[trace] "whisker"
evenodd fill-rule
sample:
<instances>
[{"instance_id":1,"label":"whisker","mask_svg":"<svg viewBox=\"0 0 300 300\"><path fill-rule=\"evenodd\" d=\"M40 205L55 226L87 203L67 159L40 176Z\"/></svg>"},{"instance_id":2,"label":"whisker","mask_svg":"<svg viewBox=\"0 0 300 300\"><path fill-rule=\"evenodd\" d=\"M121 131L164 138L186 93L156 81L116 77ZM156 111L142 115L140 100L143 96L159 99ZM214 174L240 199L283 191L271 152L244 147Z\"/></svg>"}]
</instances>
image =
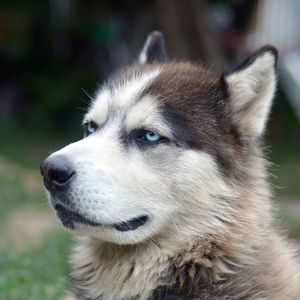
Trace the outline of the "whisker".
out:
<instances>
[{"instance_id":1,"label":"whisker","mask_svg":"<svg viewBox=\"0 0 300 300\"><path fill-rule=\"evenodd\" d=\"M88 91L85 91L82 87L81 89L91 101L95 100L86 92Z\"/></svg>"}]
</instances>

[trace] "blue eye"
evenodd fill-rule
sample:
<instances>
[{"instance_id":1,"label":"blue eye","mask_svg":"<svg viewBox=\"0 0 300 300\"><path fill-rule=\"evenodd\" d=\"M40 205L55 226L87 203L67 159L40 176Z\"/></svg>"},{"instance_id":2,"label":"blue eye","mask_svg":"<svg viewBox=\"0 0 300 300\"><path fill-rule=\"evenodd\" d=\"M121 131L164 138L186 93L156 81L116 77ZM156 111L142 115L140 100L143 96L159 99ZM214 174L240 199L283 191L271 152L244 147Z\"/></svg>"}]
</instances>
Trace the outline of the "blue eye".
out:
<instances>
[{"instance_id":1,"label":"blue eye","mask_svg":"<svg viewBox=\"0 0 300 300\"><path fill-rule=\"evenodd\" d=\"M146 131L143 137L146 141L151 142L157 142L161 140L162 138L163 137L159 134L153 131Z\"/></svg>"},{"instance_id":2,"label":"blue eye","mask_svg":"<svg viewBox=\"0 0 300 300\"><path fill-rule=\"evenodd\" d=\"M84 136L86 137L92 134L97 131L98 127L99 128L97 124L95 122L91 121L84 124Z\"/></svg>"},{"instance_id":3,"label":"blue eye","mask_svg":"<svg viewBox=\"0 0 300 300\"><path fill-rule=\"evenodd\" d=\"M166 143L170 141L169 139L161 135L157 132L152 130L139 129L132 131L131 135L135 140L138 144L146 146L147 145L155 145L163 143Z\"/></svg>"},{"instance_id":4,"label":"blue eye","mask_svg":"<svg viewBox=\"0 0 300 300\"><path fill-rule=\"evenodd\" d=\"M149 146L153 145L157 145L157 144L169 142L169 139L161 135L155 131L151 130L140 129L136 129L129 134L129 139L135 140L135 141L138 145L145 146L149 145Z\"/></svg>"}]
</instances>

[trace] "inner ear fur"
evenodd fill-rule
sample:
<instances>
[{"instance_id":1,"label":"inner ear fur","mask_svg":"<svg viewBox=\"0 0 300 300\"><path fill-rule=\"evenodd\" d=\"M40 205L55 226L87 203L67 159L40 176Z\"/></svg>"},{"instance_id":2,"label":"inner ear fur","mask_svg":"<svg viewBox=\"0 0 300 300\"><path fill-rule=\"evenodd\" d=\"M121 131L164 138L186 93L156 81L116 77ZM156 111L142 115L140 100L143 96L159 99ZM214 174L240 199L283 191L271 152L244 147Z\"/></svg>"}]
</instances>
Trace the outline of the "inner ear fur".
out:
<instances>
[{"instance_id":1,"label":"inner ear fur","mask_svg":"<svg viewBox=\"0 0 300 300\"><path fill-rule=\"evenodd\" d=\"M167 59L167 54L164 37L162 33L158 31L153 31L155 32L150 33L147 38L143 48L139 56L139 62L141 65L150 64L156 62L165 62Z\"/></svg>"},{"instance_id":2,"label":"inner ear fur","mask_svg":"<svg viewBox=\"0 0 300 300\"><path fill-rule=\"evenodd\" d=\"M222 79L225 83L228 92L229 100L229 104L233 121L236 125L243 136L257 138L263 134L270 110L276 87L276 79L277 51L273 46L267 45L257 51L242 63L236 67L224 72L222 76Z\"/></svg>"}]
</instances>

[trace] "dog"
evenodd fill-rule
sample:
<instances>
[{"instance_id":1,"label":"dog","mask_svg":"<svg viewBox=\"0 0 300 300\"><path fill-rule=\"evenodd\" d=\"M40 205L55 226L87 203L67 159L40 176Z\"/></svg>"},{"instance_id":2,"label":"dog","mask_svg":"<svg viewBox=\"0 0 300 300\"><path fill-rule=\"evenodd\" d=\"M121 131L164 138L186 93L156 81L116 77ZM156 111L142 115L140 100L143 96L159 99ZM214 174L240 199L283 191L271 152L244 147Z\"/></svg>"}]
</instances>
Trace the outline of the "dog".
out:
<instances>
[{"instance_id":1,"label":"dog","mask_svg":"<svg viewBox=\"0 0 300 300\"><path fill-rule=\"evenodd\" d=\"M279 300L300 299L300 270L296 247L279 233L272 220L273 209L267 171L267 163L262 150L262 141L276 86L277 51L274 47L267 45L257 51L237 66L222 72L217 72L189 62L169 61L163 36L160 32L153 32L148 37L135 66L125 69L107 81L98 91L83 121L84 139L67 146L51 155L42 163L41 169L50 202L63 226L79 236L71 258L71 275L73 287L68 299L101 300L242 299L274 299Z\"/></svg>"}]
</instances>

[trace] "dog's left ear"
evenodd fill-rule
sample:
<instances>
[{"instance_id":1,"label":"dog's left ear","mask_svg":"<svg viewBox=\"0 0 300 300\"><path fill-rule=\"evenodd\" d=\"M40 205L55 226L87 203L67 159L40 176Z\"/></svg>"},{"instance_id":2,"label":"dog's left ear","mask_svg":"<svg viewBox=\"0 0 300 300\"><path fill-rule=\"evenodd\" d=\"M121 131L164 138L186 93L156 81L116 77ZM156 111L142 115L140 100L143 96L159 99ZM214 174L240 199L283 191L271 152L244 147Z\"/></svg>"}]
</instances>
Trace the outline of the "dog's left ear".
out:
<instances>
[{"instance_id":1,"label":"dog's left ear","mask_svg":"<svg viewBox=\"0 0 300 300\"><path fill-rule=\"evenodd\" d=\"M265 46L253 54L240 65L232 70L228 71L223 74L223 79L226 85L229 96L231 114L233 118L233 122L237 125L241 135L245 137L256 138L262 135L269 113L276 86L276 77L277 51L273 46Z\"/></svg>"},{"instance_id":2,"label":"dog's left ear","mask_svg":"<svg viewBox=\"0 0 300 300\"><path fill-rule=\"evenodd\" d=\"M157 31L155 31L150 34L149 34L142 50L139 56L139 62L141 65L150 64L154 62L165 62L167 59L167 54L165 44L165 40L162 33Z\"/></svg>"}]
</instances>

